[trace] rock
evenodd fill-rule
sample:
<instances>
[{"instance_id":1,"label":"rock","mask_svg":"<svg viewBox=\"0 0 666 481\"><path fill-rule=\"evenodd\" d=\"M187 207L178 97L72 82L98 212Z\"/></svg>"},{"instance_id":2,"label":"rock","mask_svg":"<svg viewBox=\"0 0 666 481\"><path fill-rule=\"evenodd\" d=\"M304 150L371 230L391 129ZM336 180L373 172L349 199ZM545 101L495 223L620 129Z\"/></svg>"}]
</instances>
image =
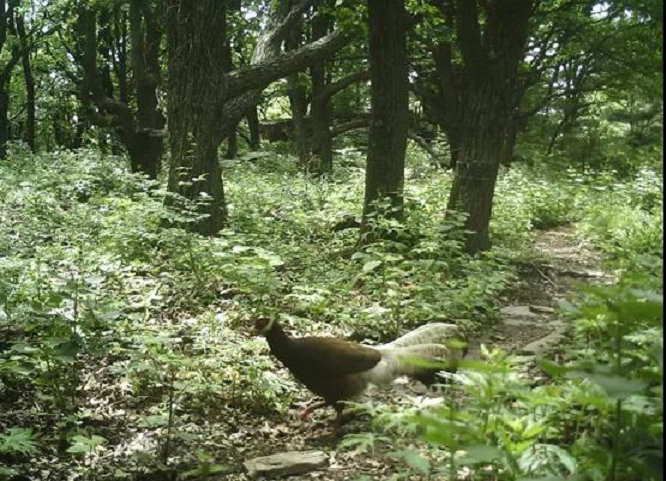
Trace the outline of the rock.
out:
<instances>
[{"instance_id":1,"label":"rock","mask_svg":"<svg viewBox=\"0 0 666 481\"><path fill-rule=\"evenodd\" d=\"M554 308L546 306L540 306L533 305L529 306L530 310L535 313L548 314L552 314L556 312Z\"/></svg>"},{"instance_id":2,"label":"rock","mask_svg":"<svg viewBox=\"0 0 666 481\"><path fill-rule=\"evenodd\" d=\"M531 326L535 325L533 321L530 321L519 318L509 318L504 321L505 326L506 325L520 327Z\"/></svg>"},{"instance_id":3,"label":"rock","mask_svg":"<svg viewBox=\"0 0 666 481\"><path fill-rule=\"evenodd\" d=\"M518 365L535 364L536 362L536 357L533 355L514 355L516 356L512 356L512 361L516 363Z\"/></svg>"},{"instance_id":4,"label":"rock","mask_svg":"<svg viewBox=\"0 0 666 481\"><path fill-rule=\"evenodd\" d=\"M530 343L518 350L518 354L540 356L551 350L555 346L562 340L567 329L566 326L560 325L555 330L546 336Z\"/></svg>"},{"instance_id":5,"label":"rock","mask_svg":"<svg viewBox=\"0 0 666 481\"><path fill-rule=\"evenodd\" d=\"M290 475L299 474L318 469L328 465L329 459L328 455L322 451L290 451L262 457L255 458L245 461L243 464L248 473L249 477L256 477L260 476L271 477L289 476Z\"/></svg>"},{"instance_id":6,"label":"rock","mask_svg":"<svg viewBox=\"0 0 666 481\"><path fill-rule=\"evenodd\" d=\"M605 272L598 270L582 270L564 269L560 271L561 274L572 277L591 278L603 278L609 276Z\"/></svg>"},{"instance_id":7,"label":"rock","mask_svg":"<svg viewBox=\"0 0 666 481\"><path fill-rule=\"evenodd\" d=\"M500 314L504 316L515 317L536 317L536 314L531 311L529 306L508 306L500 309Z\"/></svg>"}]
</instances>

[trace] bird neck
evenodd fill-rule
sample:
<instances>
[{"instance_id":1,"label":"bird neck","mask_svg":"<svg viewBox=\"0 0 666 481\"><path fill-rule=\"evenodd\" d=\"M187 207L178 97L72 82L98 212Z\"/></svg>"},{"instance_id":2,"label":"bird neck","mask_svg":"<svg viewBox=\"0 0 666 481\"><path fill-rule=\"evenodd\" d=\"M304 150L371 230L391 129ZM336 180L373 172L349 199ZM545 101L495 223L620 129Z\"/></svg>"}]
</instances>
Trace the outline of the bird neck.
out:
<instances>
[{"instance_id":1,"label":"bird neck","mask_svg":"<svg viewBox=\"0 0 666 481\"><path fill-rule=\"evenodd\" d=\"M290 344L291 344L292 340L283 330L279 323L275 322L272 327L266 335L266 338L271 350L276 357L281 360L286 354Z\"/></svg>"}]
</instances>

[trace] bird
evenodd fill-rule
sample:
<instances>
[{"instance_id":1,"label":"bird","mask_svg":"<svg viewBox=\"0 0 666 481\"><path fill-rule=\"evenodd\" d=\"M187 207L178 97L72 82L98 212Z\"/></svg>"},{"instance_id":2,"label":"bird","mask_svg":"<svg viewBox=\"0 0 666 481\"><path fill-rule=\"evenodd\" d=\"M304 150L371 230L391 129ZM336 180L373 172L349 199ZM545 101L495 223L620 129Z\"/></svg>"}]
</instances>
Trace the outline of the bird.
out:
<instances>
[{"instance_id":1,"label":"bird","mask_svg":"<svg viewBox=\"0 0 666 481\"><path fill-rule=\"evenodd\" d=\"M466 349L448 346L451 340L464 338L456 325L445 323L428 323L387 344L376 346L365 345L332 337L293 337L287 334L275 317L255 319L253 334L265 336L271 352L290 372L295 378L323 400L306 408L299 417L304 422L314 410L326 406L334 407L336 414L332 435L337 435L341 422L345 402L361 395L370 384L380 386L389 384L401 376L408 376L429 386L437 382L437 373L443 369L454 370L458 361L464 356Z\"/></svg>"}]
</instances>

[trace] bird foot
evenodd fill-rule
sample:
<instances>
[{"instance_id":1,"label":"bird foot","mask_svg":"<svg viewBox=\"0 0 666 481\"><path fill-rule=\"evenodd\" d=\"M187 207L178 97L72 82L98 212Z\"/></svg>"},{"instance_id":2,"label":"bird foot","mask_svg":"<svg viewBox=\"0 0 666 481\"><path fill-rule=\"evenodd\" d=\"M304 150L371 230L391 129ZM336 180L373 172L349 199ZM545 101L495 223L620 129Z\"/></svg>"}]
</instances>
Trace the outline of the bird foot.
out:
<instances>
[{"instance_id":1,"label":"bird foot","mask_svg":"<svg viewBox=\"0 0 666 481\"><path fill-rule=\"evenodd\" d=\"M319 403L314 403L309 406L301 412L299 416L300 420L304 422L308 420L311 413L315 410L325 406L327 404L324 402L317 402Z\"/></svg>"}]
</instances>

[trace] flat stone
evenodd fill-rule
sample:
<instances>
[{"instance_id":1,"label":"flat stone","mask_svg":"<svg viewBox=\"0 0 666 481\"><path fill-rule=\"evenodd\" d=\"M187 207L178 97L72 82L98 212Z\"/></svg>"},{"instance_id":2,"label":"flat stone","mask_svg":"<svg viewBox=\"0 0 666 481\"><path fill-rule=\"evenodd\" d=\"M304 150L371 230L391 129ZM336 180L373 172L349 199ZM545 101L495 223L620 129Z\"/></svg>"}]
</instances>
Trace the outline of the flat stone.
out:
<instances>
[{"instance_id":1,"label":"flat stone","mask_svg":"<svg viewBox=\"0 0 666 481\"><path fill-rule=\"evenodd\" d=\"M277 477L294 475L316 470L329 465L329 456L322 451L290 451L267 456L259 457L248 460L243 463L249 477L256 477L260 476L269 477Z\"/></svg>"},{"instance_id":2,"label":"flat stone","mask_svg":"<svg viewBox=\"0 0 666 481\"><path fill-rule=\"evenodd\" d=\"M535 325L534 321L522 319L523 318L509 318L504 321L505 326L506 325L520 327L533 326Z\"/></svg>"},{"instance_id":3,"label":"flat stone","mask_svg":"<svg viewBox=\"0 0 666 481\"><path fill-rule=\"evenodd\" d=\"M511 360L517 364L517 365L534 364L536 361L536 357L533 355L516 355L511 357Z\"/></svg>"},{"instance_id":4,"label":"flat stone","mask_svg":"<svg viewBox=\"0 0 666 481\"><path fill-rule=\"evenodd\" d=\"M566 326L559 326L554 331L547 335L522 347L518 351L519 354L528 355L540 356L551 350L554 347L561 342L566 332Z\"/></svg>"},{"instance_id":5,"label":"flat stone","mask_svg":"<svg viewBox=\"0 0 666 481\"><path fill-rule=\"evenodd\" d=\"M500 309L500 314L505 316L514 317L536 317L536 314L531 311L529 306L508 306Z\"/></svg>"},{"instance_id":6,"label":"flat stone","mask_svg":"<svg viewBox=\"0 0 666 481\"><path fill-rule=\"evenodd\" d=\"M532 312L537 313L548 314L552 314L556 312L554 308L546 306L541 306L531 305L529 307Z\"/></svg>"}]
</instances>

